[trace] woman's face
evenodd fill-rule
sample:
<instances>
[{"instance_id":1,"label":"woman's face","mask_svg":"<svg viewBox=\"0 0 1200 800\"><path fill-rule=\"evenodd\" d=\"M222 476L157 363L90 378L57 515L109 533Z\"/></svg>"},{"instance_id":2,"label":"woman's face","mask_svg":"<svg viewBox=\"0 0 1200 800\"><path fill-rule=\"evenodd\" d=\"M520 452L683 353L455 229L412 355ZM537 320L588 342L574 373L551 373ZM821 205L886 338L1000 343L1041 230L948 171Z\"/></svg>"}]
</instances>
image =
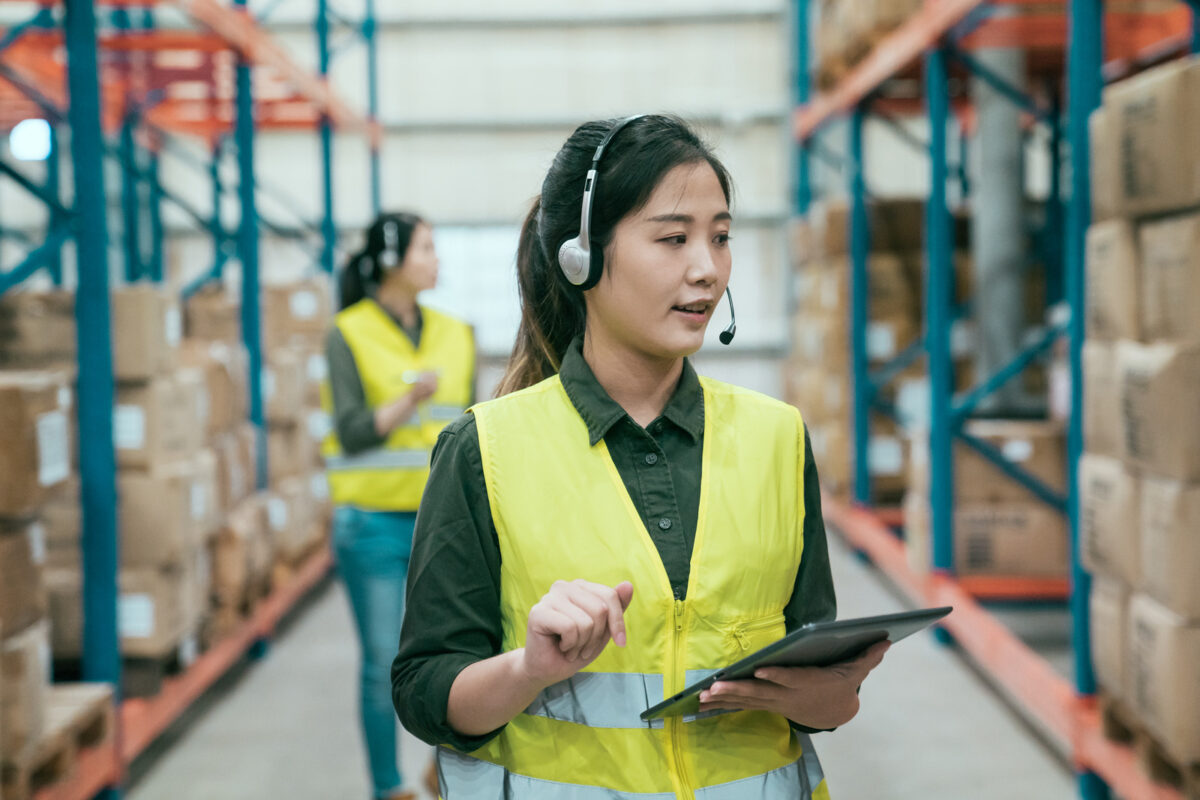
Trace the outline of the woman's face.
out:
<instances>
[{"instance_id":1,"label":"woman's face","mask_svg":"<svg viewBox=\"0 0 1200 800\"><path fill-rule=\"evenodd\" d=\"M435 288L437 283L439 262L436 254L431 226L423 221L414 228L408 249L399 269L394 271L395 279L414 294Z\"/></svg>"},{"instance_id":2,"label":"woman's face","mask_svg":"<svg viewBox=\"0 0 1200 800\"><path fill-rule=\"evenodd\" d=\"M677 166L664 176L643 208L621 219L605 252L604 274L596 287L586 293L588 334L651 359L675 359L695 353L701 347L707 326L729 280L731 268L729 233L732 220L718 177L709 164L703 161Z\"/></svg>"}]
</instances>

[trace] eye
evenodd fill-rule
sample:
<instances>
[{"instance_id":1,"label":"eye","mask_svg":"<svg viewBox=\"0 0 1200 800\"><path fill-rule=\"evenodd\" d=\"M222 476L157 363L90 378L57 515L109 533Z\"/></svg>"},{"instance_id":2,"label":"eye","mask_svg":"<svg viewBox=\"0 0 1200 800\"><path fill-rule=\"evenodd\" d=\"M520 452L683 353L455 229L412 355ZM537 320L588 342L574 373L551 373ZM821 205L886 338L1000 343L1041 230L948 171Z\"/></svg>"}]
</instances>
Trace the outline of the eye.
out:
<instances>
[{"instance_id":1,"label":"eye","mask_svg":"<svg viewBox=\"0 0 1200 800\"><path fill-rule=\"evenodd\" d=\"M714 237L713 241L717 246L722 247L728 246L729 242L732 240L732 236L727 232L719 233Z\"/></svg>"},{"instance_id":2,"label":"eye","mask_svg":"<svg viewBox=\"0 0 1200 800\"><path fill-rule=\"evenodd\" d=\"M675 246L681 246L686 244L687 238L686 234L677 234L679 235L670 236L659 240L660 242Z\"/></svg>"}]
</instances>

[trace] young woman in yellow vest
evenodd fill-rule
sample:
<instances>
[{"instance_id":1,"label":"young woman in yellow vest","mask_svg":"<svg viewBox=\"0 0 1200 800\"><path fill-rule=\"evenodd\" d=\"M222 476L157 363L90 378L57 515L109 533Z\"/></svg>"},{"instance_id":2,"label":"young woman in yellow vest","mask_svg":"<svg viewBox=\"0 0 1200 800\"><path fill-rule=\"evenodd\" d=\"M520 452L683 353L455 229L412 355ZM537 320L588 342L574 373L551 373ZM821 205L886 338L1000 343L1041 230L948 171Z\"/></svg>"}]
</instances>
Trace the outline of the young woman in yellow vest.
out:
<instances>
[{"instance_id":1,"label":"young woman in yellow vest","mask_svg":"<svg viewBox=\"0 0 1200 800\"><path fill-rule=\"evenodd\" d=\"M442 796L448 800L614 800L829 798L810 734L844 724L857 713L859 685L883 657L884 644L851 662L826 669L767 668L750 681L717 683L703 695L700 715L645 723L641 711L801 624L835 617L835 604L815 469L798 410L750 391L698 377L686 358L697 351L730 277L730 181L724 166L681 120L654 115L582 124L557 154L521 233L517 261L522 308L521 330L497 399L480 404L441 434L417 528L408 592L409 609L393 671L393 699L404 726L437 747Z\"/></svg>"},{"instance_id":2,"label":"young woman in yellow vest","mask_svg":"<svg viewBox=\"0 0 1200 800\"><path fill-rule=\"evenodd\" d=\"M391 705L389 670L399 636L416 513L428 477L431 450L443 426L460 416L474 398L475 350L472 330L464 323L417 303L418 294L436 286L438 267L431 226L413 214L383 214L368 228L365 248L347 263L340 278L341 308L326 341L330 375L324 400L334 420L333 432L323 444L334 510L333 542L336 559L352 607L362 651L360 714L375 798L414 800L416 795L406 790L398 765L396 719Z\"/></svg>"}]
</instances>

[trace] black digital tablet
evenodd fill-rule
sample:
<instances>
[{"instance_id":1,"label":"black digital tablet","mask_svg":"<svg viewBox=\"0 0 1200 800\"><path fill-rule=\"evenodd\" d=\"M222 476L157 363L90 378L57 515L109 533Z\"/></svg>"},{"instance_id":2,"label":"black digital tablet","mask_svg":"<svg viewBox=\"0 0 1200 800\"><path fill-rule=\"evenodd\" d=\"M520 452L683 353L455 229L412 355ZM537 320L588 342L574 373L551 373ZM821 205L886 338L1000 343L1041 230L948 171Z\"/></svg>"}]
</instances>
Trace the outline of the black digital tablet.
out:
<instances>
[{"instance_id":1,"label":"black digital tablet","mask_svg":"<svg viewBox=\"0 0 1200 800\"><path fill-rule=\"evenodd\" d=\"M895 643L931 625L950 613L953 607L940 607L878 616L829 622L808 624L750 655L690 685L677 694L642 712L640 716L643 721L678 715L693 715L699 713L699 694L717 681L751 679L758 668L771 666L824 667L852 659L873 645L886 640Z\"/></svg>"}]
</instances>

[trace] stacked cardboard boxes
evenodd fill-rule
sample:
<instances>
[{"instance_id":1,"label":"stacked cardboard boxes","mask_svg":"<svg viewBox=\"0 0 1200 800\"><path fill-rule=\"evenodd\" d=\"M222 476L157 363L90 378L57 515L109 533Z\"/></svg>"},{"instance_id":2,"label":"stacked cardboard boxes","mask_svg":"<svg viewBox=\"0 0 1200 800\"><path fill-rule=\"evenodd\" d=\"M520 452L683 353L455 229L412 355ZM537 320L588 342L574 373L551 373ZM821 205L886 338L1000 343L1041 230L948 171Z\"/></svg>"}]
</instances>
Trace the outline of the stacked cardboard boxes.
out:
<instances>
[{"instance_id":1,"label":"stacked cardboard boxes","mask_svg":"<svg viewBox=\"0 0 1200 800\"><path fill-rule=\"evenodd\" d=\"M1200 597L1195 576L1200 575L1200 340L1200 213L1200 155L1188 133L1200 119L1200 60L1190 59L1156 68L1110 88L1092 120L1094 224L1088 235L1087 342L1084 349L1085 456L1080 468L1082 555L1095 580L1092 601L1093 653L1101 688L1130 712L1176 767L1200 763Z\"/></svg>"},{"instance_id":2,"label":"stacked cardboard boxes","mask_svg":"<svg viewBox=\"0 0 1200 800\"><path fill-rule=\"evenodd\" d=\"M0 364L20 364L23 369L0 368L0 563L0 772L21 766L45 730L50 666L49 630L44 572L47 554L47 536L42 517L47 502L72 476L70 436L74 399L69 373L55 368L63 354L32 341L38 327L22 322L0 337ZM0 319L28 320L25 311L31 308L61 309L61 297L24 293L7 296L0 301Z\"/></svg>"},{"instance_id":3,"label":"stacked cardboard boxes","mask_svg":"<svg viewBox=\"0 0 1200 800\"><path fill-rule=\"evenodd\" d=\"M922 0L824 0L820 3L818 36L814 38L820 45L817 84L824 89L830 87L843 77L867 55L875 44L905 21L922 6Z\"/></svg>"},{"instance_id":4,"label":"stacked cardboard boxes","mask_svg":"<svg viewBox=\"0 0 1200 800\"><path fill-rule=\"evenodd\" d=\"M788 401L800 408L807 424L815 458L820 467L823 488L839 494L849 490L852 472L852 368L850 346L851 308L851 270L848 252L849 208L843 203L827 203L817 208L808 221L797 224L792 245L795 261L797 293L796 313L792 323L792 356L785 365L785 383ZM921 319L921 235L924 206L918 199L874 203L870 209L872 252L868 260L869 320L866 332L866 351L874 367L888 362L919 338ZM868 446L872 483L879 498L897 500L904 490L909 450L902 432L887 418L877 414L872 421L872 439ZM895 400L894 393L883 399Z\"/></svg>"}]
</instances>

